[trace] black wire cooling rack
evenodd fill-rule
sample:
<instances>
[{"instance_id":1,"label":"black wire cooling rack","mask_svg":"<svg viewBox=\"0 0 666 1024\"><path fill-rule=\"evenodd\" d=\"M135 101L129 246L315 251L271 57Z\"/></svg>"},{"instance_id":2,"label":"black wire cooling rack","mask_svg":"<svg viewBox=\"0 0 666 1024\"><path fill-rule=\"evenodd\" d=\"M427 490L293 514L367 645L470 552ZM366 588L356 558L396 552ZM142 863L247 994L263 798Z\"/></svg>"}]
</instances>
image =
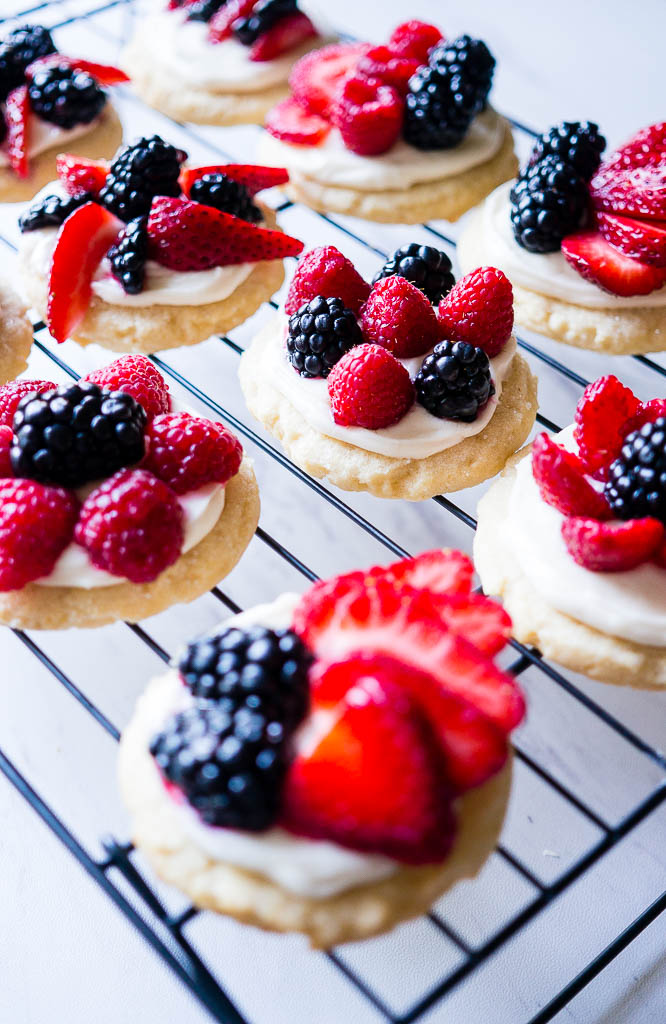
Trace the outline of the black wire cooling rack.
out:
<instances>
[{"instance_id":1,"label":"black wire cooling rack","mask_svg":"<svg viewBox=\"0 0 666 1024\"><path fill-rule=\"evenodd\" d=\"M481 968L504 949L626 840L666 799L666 756L620 713L606 707L605 691L544 661L538 651L513 641L511 670L523 678L532 705L545 687L556 689L563 721L573 723L583 715L614 742L619 763L647 767L645 787L620 811L598 810L597 802L571 783L571 774L547 746L537 744L520 731L515 747L517 764L547 798L555 798L566 810L571 835L586 836L561 872L535 868L526 852L502 841L493 856L520 885L523 897L517 910L479 938L468 934L466 916L445 900L428 915L428 924L447 942L447 954L407 1006L403 1000L399 1009L382 992L382 985L346 947L323 954L345 977L387 1022L406 1024L419 1020L465 981L481 978ZM201 913L191 905L174 913L164 889L141 865L132 844L114 835L101 839L105 855L97 858L0 746L0 770L100 888L217 1021L227 1024L249 1024L224 988L224 951L219 951L215 966L199 951L190 926ZM211 395L204 379L193 380L177 359L163 357L153 360L175 388L210 414L231 425L259 461L268 460L281 485L305 488L334 517L344 517L347 525L387 558L409 554L404 547L377 524L374 501L360 502L313 479L294 465L264 432L249 425L240 405L231 396L237 384L229 379L225 402ZM2 31L27 19L51 26L64 50L76 33L72 51L80 50L85 27L88 55L112 60L130 33L135 13L132 0L50 0L13 10L0 19ZM552 1019L666 909L666 891L625 924L604 947L581 959L559 990L545 993L538 1011L511 1018L510 1024L541 1024ZM605 371L595 359L537 337L519 337L520 347L541 376L541 410L562 407L564 383L569 410L589 379L575 367L587 367L591 377ZM248 145L256 143L257 127L223 131L176 125L145 107L129 90L120 89L117 106L144 132L149 124L186 140L206 160L251 160ZM403 229L373 226L342 217L323 216L300 209L276 196L274 204L289 231L292 216L307 216L310 244L328 237L354 249L367 264L378 265L393 247L405 240ZM119 729L47 651L43 642L24 631L14 631L19 641L112 739L119 740ZM458 503L444 496L435 497L440 535L452 526L467 533L475 528L474 501L464 494ZM663 392L666 369L655 356L623 360L624 373L650 394ZM61 353L81 353L76 348L55 346L42 323L35 323L35 351L67 377L80 374ZM256 533L260 543L305 581L315 580L318 575L273 534L260 527ZM453 254L455 229L426 224L418 229L418 237L436 242ZM125 624L158 661L167 662L170 656L145 626ZM239 612L239 603L218 587L211 591L220 611ZM223 344L232 361L242 353L244 345L226 336L208 344ZM534 132L514 119L518 143L526 146ZM541 428L554 432L561 428L542 411L537 418ZM15 249L15 232L10 227L0 235L3 246ZM134 890L130 898L118 875ZM438 543L434 534L421 547ZM472 888L467 898L479 904ZM530 807L518 808L529 816ZM469 1006L475 1005L471 988Z\"/></svg>"}]
</instances>

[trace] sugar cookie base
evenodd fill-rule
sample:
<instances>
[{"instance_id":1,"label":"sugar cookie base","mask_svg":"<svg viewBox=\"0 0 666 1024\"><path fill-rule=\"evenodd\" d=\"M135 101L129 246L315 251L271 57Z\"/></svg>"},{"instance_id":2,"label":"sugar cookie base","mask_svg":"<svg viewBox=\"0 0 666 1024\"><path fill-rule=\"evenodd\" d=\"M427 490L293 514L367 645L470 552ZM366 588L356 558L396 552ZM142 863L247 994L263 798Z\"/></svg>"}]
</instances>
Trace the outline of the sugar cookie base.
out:
<instances>
[{"instance_id":1,"label":"sugar cookie base","mask_svg":"<svg viewBox=\"0 0 666 1024\"><path fill-rule=\"evenodd\" d=\"M251 463L245 458L237 475L228 482L225 488L225 505L217 523L207 536L152 582L144 584L123 583L88 590L70 587L48 587L30 584L20 590L0 594L0 622L15 628L26 629L59 629L96 627L120 620L136 621L160 613L172 605L191 601L205 593L231 572L252 539L259 519L259 493Z\"/></svg>"},{"instance_id":2,"label":"sugar cookie base","mask_svg":"<svg viewBox=\"0 0 666 1024\"><path fill-rule=\"evenodd\" d=\"M56 179L56 158L59 153L65 152L97 160L111 159L121 144L123 132L120 120L111 103L107 102L98 122L90 131L68 142L61 142L30 159L30 176L25 179L18 178L8 167L0 167L0 202L17 202L29 200L48 183Z\"/></svg>"},{"instance_id":3,"label":"sugar cookie base","mask_svg":"<svg viewBox=\"0 0 666 1024\"><path fill-rule=\"evenodd\" d=\"M13 380L27 368L27 361L31 349L33 337L32 327L27 317L25 306L5 280L0 279L0 385Z\"/></svg>"},{"instance_id":4,"label":"sugar cookie base","mask_svg":"<svg viewBox=\"0 0 666 1024\"><path fill-rule=\"evenodd\" d=\"M537 409L537 382L521 355L514 356L496 411L484 430L452 447L423 459L394 458L370 452L323 434L310 426L302 415L274 385L265 368L264 352L274 342L274 327L270 323L254 340L241 358L239 372L241 385L249 410L281 443L292 460L312 476L327 479L342 489L353 491L367 491L379 497L405 499L415 501L477 485L500 471L509 457L524 443L534 423Z\"/></svg>"},{"instance_id":5,"label":"sugar cookie base","mask_svg":"<svg viewBox=\"0 0 666 1024\"><path fill-rule=\"evenodd\" d=\"M524 576L503 539L502 523L508 515L508 504L518 462L529 454L530 448L526 448L510 461L502 476L493 484L478 506L478 526L474 542L474 561L485 592L500 597L513 621L514 634L519 641L537 646L546 657L570 669L602 682L648 689L658 689L666 686L666 649L639 644L601 632L551 607Z\"/></svg>"},{"instance_id":6,"label":"sugar cookie base","mask_svg":"<svg viewBox=\"0 0 666 1024\"><path fill-rule=\"evenodd\" d=\"M326 899L310 899L286 890L265 876L213 859L183 832L176 807L167 795L148 747L154 728L158 706L162 708L161 689L169 677L154 680L139 701L133 717L120 742L119 775L121 791L131 815L134 841L160 877L184 892L196 906L229 915L242 922L277 932L303 932L317 949L386 932L400 922L424 914L441 895L461 879L475 877L496 844L503 822L511 785L511 760L498 775L462 798L459 803L459 831L451 852L444 863L419 867L401 866L395 875L381 882L364 884Z\"/></svg>"},{"instance_id":7,"label":"sugar cookie base","mask_svg":"<svg viewBox=\"0 0 666 1024\"><path fill-rule=\"evenodd\" d=\"M624 310L612 308L587 308L539 293L513 283L515 320L517 325L576 347L609 354L637 354L666 350L666 307L634 307ZM457 252L462 271L466 272L489 261L484 248L481 210L472 213L458 243Z\"/></svg>"}]
</instances>

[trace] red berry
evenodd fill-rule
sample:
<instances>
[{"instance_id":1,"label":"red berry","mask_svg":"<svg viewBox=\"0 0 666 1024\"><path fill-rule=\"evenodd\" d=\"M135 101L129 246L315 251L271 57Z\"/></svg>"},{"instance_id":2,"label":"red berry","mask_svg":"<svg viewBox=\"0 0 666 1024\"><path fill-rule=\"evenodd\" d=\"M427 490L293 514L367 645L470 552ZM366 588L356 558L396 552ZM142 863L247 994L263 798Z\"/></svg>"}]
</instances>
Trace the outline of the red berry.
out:
<instances>
[{"instance_id":1,"label":"red berry","mask_svg":"<svg viewBox=\"0 0 666 1024\"><path fill-rule=\"evenodd\" d=\"M11 168L18 177L27 178L29 173L28 152L28 137L30 110L27 86L23 85L11 91L6 100L4 116L6 127L6 147L8 160Z\"/></svg>"},{"instance_id":2,"label":"red berry","mask_svg":"<svg viewBox=\"0 0 666 1024\"><path fill-rule=\"evenodd\" d=\"M232 215L198 203L178 198L158 197L153 200L148 221L149 248L152 258L164 266L181 271L209 269L216 266L280 259L300 253L304 243L280 231L261 228Z\"/></svg>"},{"instance_id":3,"label":"red berry","mask_svg":"<svg viewBox=\"0 0 666 1024\"><path fill-rule=\"evenodd\" d=\"M596 220L600 234L612 245L628 256L641 262L658 267L666 267L666 222L641 220L598 212Z\"/></svg>"},{"instance_id":4,"label":"red berry","mask_svg":"<svg viewBox=\"0 0 666 1024\"><path fill-rule=\"evenodd\" d=\"M14 472L11 464L10 455L10 449L13 437L13 432L11 427L0 424L0 478L10 478L14 476Z\"/></svg>"},{"instance_id":5,"label":"red berry","mask_svg":"<svg viewBox=\"0 0 666 1024\"><path fill-rule=\"evenodd\" d=\"M351 151L364 156L377 155L388 151L401 136L404 102L396 89L375 80L369 80L356 75L345 80L331 112L331 123L339 129L345 147Z\"/></svg>"},{"instance_id":6,"label":"red berry","mask_svg":"<svg viewBox=\"0 0 666 1024\"><path fill-rule=\"evenodd\" d=\"M328 377L328 392L334 420L337 424L375 429L385 428L399 421L408 412L414 401L414 386L407 370L389 351L379 345L361 344L351 349L335 364Z\"/></svg>"},{"instance_id":7,"label":"red berry","mask_svg":"<svg viewBox=\"0 0 666 1024\"><path fill-rule=\"evenodd\" d=\"M427 551L413 558L402 559L383 569L378 567L370 571L373 577L381 576L397 585L427 590L437 594L456 595L470 595L474 570L470 557L454 549L436 549L431 551Z\"/></svg>"},{"instance_id":8,"label":"red berry","mask_svg":"<svg viewBox=\"0 0 666 1024\"><path fill-rule=\"evenodd\" d=\"M330 132L330 124L319 115L308 111L292 96L279 103L270 110L265 119L265 129L274 137L289 144L297 145L316 146L323 142Z\"/></svg>"},{"instance_id":9,"label":"red berry","mask_svg":"<svg viewBox=\"0 0 666 1024\"><path fill-rule=\"evenodd\" d=\"M32 480L22 479L1 479L0 484L0 591L18 590L32 581L50 575L59 557L72 540L80 504L73 492L43 485Z\"/></svg>"},{"instance_id":10,"label":"red berry","mask_svg":"<svg viewBox=\"0 0 666 1024\"><path fill-rule=\"evenodd\" d=\"M209 483L224 484L238 472L242 459L242 447L236 436L220 423L182 412L156 416L148 426L146 433L149 451L142 465L179 494L198 489Z\"/></svg>"},{"instance_id":11,"label":"red berry","mask_svg":"<svg viewBox=\"0 0 666 1024\"><path fill-rule=\"evenodd\" d=\"M641 129L624 145L619 148L600 166L597 176L620 169L625 169L649 165L662 165L666 163L666 122L661 122Z\"/></svg>"},{"instance_id":12,"label":"red berry","mask_svg":"<svg viewBox=\"0 0 666 1024\"><path fill-rule=\"evenodd\" d=\"M493 267L480 267L462 277L439 303L438 318L445 339L453 341L461 340L483 349L491 359L502 350L512 333L514 321L512 285L503 272Z\"/></svg>"},{"instance_id":13,"label":"red berry","mask_svg":"<svg viewBox=\"0 0 666 1024\"><path fill-rule=\"evenodd\" d=\"M305 254L300 260L290 284L284 308L287 314L291 315L299 310L302 305L319 295L325 298L340 298L347 308L358 314L370 291L370 286L361 276L350 261L333 245L314 248Z\"/></svg>"},{"instance_id":14,"label":"red berry","mask_svg":"<svg viewBox=\"0 0 666 1024\"><path fill-rule=\"evenodd\" d=\"M430 51L445 38L436 26L417 20L411 20L397 26L389 40L389 46L395 53L404 56L418 59L421 65L427 63Z\"/></svg>"},{"instance_id":15,"label":"red berry","mask_svg":"<svg viewBox=\"0 0 666 1024\"><path fill-rule=\"evenodd\" d=\"M383 346L399 358L409 358L422 355L431 350L441 337L441 331L434 310L421 290L403 277L393 276L379 280L373 287L361 315L361 328L365 339L369 342Z\"/></svg>"},{"instance_id":16,"label":"red berry","mask_svg":"<svg viewBox=\"0 0 666 1024\"><path fill-rule=\"evenodd\" d=\"M606 241L601 234L594 231L580 231L565 238L561 245L561 251L571 266L584 278L591 281L604 291L624 297L649 294L662 286L666 280L666 267L660 268L644 264L624 255Z\"/></svg>"},{"instance_id":17,"label":"red berry","mask_svg":"<svg viewBox=\"0 0 666 1024\"><path fill-rule=\"evenodd\" d=\"M666 569L666 539L664 539L658 548L656 553L653 558L654 562L659 566Z\"/></svg>"},{"instance_id":18,"label":"red berry","mask_svg":"<svg viewBox=\"0 0 666 1024\"><path fill-rule=\"evenodd\" d=\"M289 85L294 98L302 108L323 118L328 118L333 104L343 80L352 73L358 59L369 47L365 44L333 44L311 52L302 57L293 67L289 79Z\"/></svg>"},{"instance_id":19,"label":"red berry","mask_svg":"<svg viewBox=\"0 0 666 1024\"><path fill-rule=\"evenodd\" d=\"M208 38L213 45L231 37L233 23L238 19L246 18L251 12L257 0L227 0L219 10L213 15L208 23Z\"/></svg>"},{"instance_id":20,"label":"red berry","mask_svg":"<svg viewBox=\"0 0 666 1024\"><path fill-rule=\"evenodd\" d=\"M91 381L110 391L121 391L131 395L143 408L147 415L148 419L170 410L171 400L167 383L149 358L143 355L128 354L118 358L103 368L90 372L84 379Z\"/></svg>"},{"instance_id":21,"label":"red berry","mask_svg":"<svg viewBox=\"0 0 666 1024\"><path fill-rule=\"evenodd\" d=\"M285 184L289 179L288 171L284 168L278 168L255 165L231 164L218 164L195 167L185 167L180 170L179 183L185 196L189 198L192 184L206 174L221 173L243 185L252 196L265 189Z\"/></svg>"},{"instance_id":22,"label":"red berry","mask_svg":"<svg viewBox=\"0 0 666 1024\"><path fill-rule=\"evenodd\" d=\"M575 562L585 568L595 572L614 572L632 570L656 555L664 539L664 525L656 519L649 517L624 521L601 522L583 517L571 517L562 522L562 534L568 550Z\"/></svg>"},{"instance_id":23,"label":"red berry","mask_svg":"<svg viewBox=\"0 0 666 1024\"><path fill-rule=\"evenodd\" d=\"M250 60L259 62L271 60L299 46L308 39L317 36L317 31L310 19L303 12L297 11L295 13L285 16L261 35L251 46L249 52Z\"/></svg>"},{"instance_id":24,"label":"red berry","mask_svg":"<svg viewBox=\"0 0 666 1024\"><path fill-rule=\"evenodd\" d=\"M508 614L496 601L479 593L464 594L431 594L431 602L436 612L448 627L485 655L492 657L504 648L511 634L512 623Z\"/></svg>"},{"instance_id":25,"label":"red berry","mask_svg":"<svg viewBox=\"0 0 666 1024\"><path fill-rule=\"evenodd\" d=\"M598 379L587 386L576 408L574 436L586 472L593 474L608 467L619 454L626 434L626 422L640 409L640 401L613 374Z\"/></svg>"},{"instance_id":26,"label":"red berry","mask_svg":"<svg viewBox=\"0 0 666 1024\"><path fill-rule=\"evenodd\" d=\"M145 469L124 469L103 482L84 501L75 531L75 539L86 551L95 566L114 575L126 578L134 583L145 583L154 580L180 557L184 535L184 514L174 490Z\"/></svg>"},{"instance_id":27,"label":"red berry","mask_svg":"<svg viewBox=\"0 0 666 1024\"><path fill-rule=\"evenodd\" d=\"M39 393L57 388L54 382L39 380L29 380L19 379L0 386L0 424L12 427L14 415L20 400L23 396L32 393Z\"/></svg>"},{"instance_id":28,"label":"red berry","mask_svg":"<svg viewBox=\"0 0 666 1024\"><path fill-rule=\"evenodd\" d=\"M86 192L97 195L105 183L110 165L108 161L96 161L69 154L59 154L56 159L56 167L58 176L69 195L74 195L81 192Z\"/></svg>"},{"instance_id":29,"label":"red berry","mask_svg":"<svg viewBox=\"0 0 666 1024\"><path fill-rule=\"evenodd\" d=\"M640 403L636 412L627 421L623 429L623 434L625 437L634 431L640 429L645 423L652 422L661 417L666 417L666 399L654 399L644 403Z\"/></svg>"},{"instance_id":30,"label":"red berry","mask_svg":"<svg viewBox=\"0 0 666 1024\"><path fill-rule=\"evenodd\" d=\"M580 458L560 446L543 432L535 439L532 449L532 471L543 500L565 515L584 516L600 519L610 518L610 509L603 495L594 489L585 476L585 468Z\"/></svg>"},{"instance_id":31,"label":"red berry","mask_svg":"<svg viewBox=\"0 0 666 1024\"><path fill-rule=\"evenodd\" d=\"M377 46L370 49L360 57L356 66L355 74L367 78L379 81L396 89L401 96L405 96L408 90L408 81L422 63L418 60L411 57L398 55L387 46Z\"/></svg>"},{"instance_id":32,"label":"red berry","mask_svg":"<svg viewBox=\"0 0 666 1024\"><path fill-rule=\"evenodd\" d=\"M595 175L590 184L590 195L595 209L626 216L662 220L666 219L666 160L663 164L617 169L606 169Z\"/></svg>"}]
</instances>

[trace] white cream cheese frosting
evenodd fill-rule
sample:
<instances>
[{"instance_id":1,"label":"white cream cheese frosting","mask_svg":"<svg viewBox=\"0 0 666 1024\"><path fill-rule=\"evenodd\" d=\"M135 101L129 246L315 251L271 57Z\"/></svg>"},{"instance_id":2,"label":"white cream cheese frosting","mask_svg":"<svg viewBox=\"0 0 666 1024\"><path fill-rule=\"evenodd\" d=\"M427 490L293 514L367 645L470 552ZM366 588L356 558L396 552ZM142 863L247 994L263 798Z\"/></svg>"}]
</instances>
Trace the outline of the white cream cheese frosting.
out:
<instances>
[{"instance_id":1,"label":"white cream cheese frosting","mask_svg":"<svg viewBox=\"0 0 666 1024\"><path fill-rule=\"evenodd\" d=\"M549 606L603 633L641 644L666 648L666 570L650 563L629 571L604 573L591 571L577 564L567 550L561 531L564 516L542 499L532 473L532 459L529 455L518 464L506 518L502 524L502 537L525 577ZM577 451L571 426L554 438L572 451Z\"/></svg>"},{"instance_id":2,"label":"white cream cheese frosting","mask_svg":"<svg viewBox=\"0 0 666 1024\"><path fill-rule=\"evenodd\" d=\"M85 124L79 124L70 129L64 129L31 114L28 123L28 158L34 157L50 148L58 146L66 150L67 144L93 130L99 124L99 117ZM0 150L0 167L9 167L9 159L7 153L7 144L6 139Z\"/></svg>"},{"instance_id":3,"label":"white cream cheese frosting","mask_svg":"<svg viewBox=\"0 0 666 1024\"><path fill-rule=\"evenodd\" d=\"M504 134L504 120L491 107L476 117L462 142L452 149L424 151L414 148L401 139L388 152L375 156L361 156L347 149L337 129L333 129L319 146L291 145L264 133L260 142L259 155L261 162L277 166L287 166L293 181L305 177L325 185L353 188L362 191L379 191L408 188L413 185L437 181L460 174L491 159L500 149Z\"/></svg>"}]
</instances>

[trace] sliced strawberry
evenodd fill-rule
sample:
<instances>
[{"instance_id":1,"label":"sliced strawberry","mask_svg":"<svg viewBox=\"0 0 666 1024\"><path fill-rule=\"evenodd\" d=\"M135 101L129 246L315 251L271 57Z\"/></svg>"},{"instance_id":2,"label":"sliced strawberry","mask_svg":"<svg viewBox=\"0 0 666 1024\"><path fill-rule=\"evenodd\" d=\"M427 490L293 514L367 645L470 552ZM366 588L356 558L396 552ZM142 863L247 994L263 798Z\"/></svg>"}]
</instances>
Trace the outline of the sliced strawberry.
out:
<instances>
[{"instance_id":1,"label":"sliced strawberry","mask_svg":"<svg viewBox=\"0 0 666 1024\"><path fill-rule=\"evenodd\" d=\"M24 179L29 175L28 156L28 137L30 112L27 86L21 86L10 92L6 100L5 113L5 120L7 132L6 145L10 166L17 176Z\"/></svg>"},{"instance_id":2,"label":"sliced strawberry","mask_svg":"<svg viewBox=\"0 0 666 1024\"><path fill-rule=\"evenodd\" d=\"M64 342L73 332L85 315L92 296L91 282L99 263L116 239L123 225L108 211L97 203L89 202L75 210L65 221L60 229L51 260L48 283L47 322L51 335L59 342Z\"/></svg>"},{"instance_id":3,"label":"sliced strawberry","mask_svg":"<svg viewBox=\"0 0 666 1024\"><path fill-rule=\"evenodd\" d=\"M97 195L105 183L110 166L109 161L97 161L78 156L67 154L58 154L56 161L57 175L64 185L68 194L73 195L82 192L86 192Z\"/></svg>"},{"instance_id":4,"label":"sliced strawberry","mask_svg":"<svg viewBox=\"0 0 666 1024\"><path fill-rule=\"evenodd\" d=\"M562 535L569 552L576 563L594 572L616 572L634 569L657 555L664 540L664 526L659 520L649 517L624 521L600 522L596 520L582 517L571 517L562 522Z\"/></svg>"},{"instance_id":5,"label":"sliced strawberry","mask_svg":"<svg viewBox=\"0 0 666 1024\"><path fill-rule=\"evenodd\" d=\"M129 82L129 76L117 66L101 64L82 59L63 55L59 53L55 53L36 59L26 70L26 75L29 79L40 69L56 64L61 65L65 64L75 70L88 73L92 77L100 84L106 86L112 86Z\"/></svg>"},{"instance_id":6,"label":"sliced strawberry","mask_svg":"<svg viewBox=\"0 0 666 1024\"><path fill-rule=\"evenodd\" d=\"M542 433L535 439L532 449L532 472L543 500L565 515L586 516L602 519L610 518L610 509L606 500L591 484L586 477L584 464L578 456L560 446L546 434Z\"/></svg>"},{"instance_id":7,"label":"sliced strawberry","mask_svg":"<svg viewBox=\"0 0 666 1024\"><path fill-rule=\"evenodd\" d=\"M238 19L247 17L252 10L257 0L227 0L219 10L213 15L208 24L208 38L211 43L219 43L232 36L232 24Z\"/></svg>"},{"instance_id":8,"label":"sliced strawberry","mask_svg":"<svg viewBox=\"0 0 666 1024\"><path fill-rule=\"evenodd\" d=\"M569 263L580 275L608 293L625 297L649 294L662 286L666 280L666 268L653 267L624 255L611 245L598 232L585 230L565 237L560 248Z\"/></svg>"},{"instance_id":9,"label":"sliced strawberry","mask_svg":"<svg viewBox=\"0 0 666 1024\"><path fill-rule=\"evenodd\" d=\"M666 569L666 539L664 539L659 546L652 560L659 566Z\"/></svg>"},{"instance_id":10,"label":"sliced strawberry","mask_svg":"<svg viewBox=\"0 0 666 1024\"><path fill-rule=\"evenodd\" d=\"M666 163L616 170L606 170L594 176L590 184L590 195L595 209L626 216L662 220L666 220Z\"/></svg>"},{"instance_id":11,"label":"sliced strawberry","mask_svg":"<svg viewBox=\"0 0 666 1024\"><path fill-rule=\"evenodd\" d=\"M597 213L597 227L605 239L627 256L656 267L666 267L666 221L647 221L601 212Z\"/></svg>"},{"instance_id":12,"label":"sliced strawberry","mask_svg":"<svg viewBox=\"0 0 666 1024\"><path fill-rule=\"evenodd\" d=\"M467 555L455 549L436 549L422 553L414 558L402 559L384 568L376 567L369 571L373 578L382 577L397 584L448 595L468 595L471 590L473 574L473 564Z\"/></svg>"},{"instance_id":13,"label":"sliced strawberry","mask_svg":"<svg viewBox=\"0 0 666 1024\"><path fill-rule=\"evenodd\" d=\"M413 706L406 692L393 684L389 678L364 678L347 691L328 730L311 751L298 754L288 770L282 794L283 807L280 824L291 832L311 838L329 840L352 849L389 856L408 864L422 864L440 861L450 851L455 831L451 794L441 766L441 759L426 724Z\"/></svg>"},{"instance_id":14,"label":"sliced strawberry","mask_svg":"<svg viewBox=\"0 0 666 1024\"><path fill-rule=\"evenodd\" d=\"M358 60L370 47L366 44L335 44L324 47L302 57L293 67L289 79L289 85L294 98L305 110L326 118L329 114L343 80L353 71Z\"/></svg>"},{"instance_id":15,"label":"sliced strawberry","mask_svg":"<svg viewBox=\"0 0 666 1024\"><path fill-rule=\"evenodd\" d=\"M627 421L638 412L641 404L631 390L620 382L614 375L607 375L594 381L587 386L576 407L574 436L585 470L590 474L604 476L603 472L619 454L627 432L626 427Z\"/></svg>"},{"instance_id":16,"label":"sliced strawberry","mask_svg":"<svg viewBox=\"0 0 666 1024\"><path fill-rule=\"evenodd\" d=\"M179 181L183 193L189 198L192 184L206 174L221 173L243 185L251 196L263 190L284 184L289 180L288 171L284 168L267 167L258 165L228 164L219 164L196 167L185 167L181 170Z\"/></svg>"},{"instance_id":17,"label":"sliced strawberry","mask_svg":"<svg viewBox=\"0 0 666 1024\"><path fill-rule=\"evenodd\" d=\"M308 113L294 98L290 97L282 101L270 110L266 117L265 124L266 130L276 138L289 144L313 146L319 145L329 134L331 127L328 122L316 114Z\"/></svg>"},{"instance_id":18,"label":"sliced strawberry","mask_svg":"<svg viewBox=\"0 0 666 1024\"><path fill-rule=\"evenodd\" d=\"M164 266L177 270L201 270L240 263L279 259L300 253L304 243L280 231L261 228L234 216L204 205L180 198L156 197L153 201L148 221L149 250L152 257Z\"/></svg>"},{"instance_id":19,"label":"sliced strawberry","mask_svg":"<svg viewBox=\"0 0 666 1024\"><path fill-rule=\"evenodd\" d=\"M602 174L620 169L628 169L642 166L666 164L666 122L660 122L642 129L633 136L627 143L616 150L601 166L598 173Z\"/></svg>"},{"instance_id":20,"label":"sliced strawberry","mask_svg":"<svg viewBox=\"0 0 666 1024\"><path fill-rule=\"evenodd\" d=\"M496 655L504 648L511 634L512 625L511 618L501 605L491 598L479 593L473 593L466 595L431 594L433 608L447 626L482 653L489 657Z\"/></svg>"},{"instance_id":21,"label":"sliced strawberry","mask_svg":"<svg viewBox=\"0 0 666 1024\"><path fill-rule=\"evenodd\" d=\"M404 97L407 93L409 79L423 63L417 59L398 55L386 46L373 47L360 57L354 73L364 77L378 80L393 87Z\"/></svg>"},{"instance_id":22,"label":"sliced strawberry","mask_svg":"<svg viewBox=\"0 0 666 1024\"><path fill-rule=\"evenodd\" d=\"M274 25L261 35L250 48L249 53L250 60L258 62L271 60L299 46L308 39L317 36L317 30L309 18L303 12L297 12L282 18Z\"/></svg>"},{"instance_id":23,"label":"sliced strawberry","mask_svg":"<svg viewBox=\"0 0 666 1024\"><path fill-rule=\"evenodd\" d=\"M635 414L628 419L623 429L623 433L625 437L634 431L640 429L645 423L652 422L661 417L666 417L666 399L654 399L645 403L641 403Z\"/></svg>"}]
</instances>

